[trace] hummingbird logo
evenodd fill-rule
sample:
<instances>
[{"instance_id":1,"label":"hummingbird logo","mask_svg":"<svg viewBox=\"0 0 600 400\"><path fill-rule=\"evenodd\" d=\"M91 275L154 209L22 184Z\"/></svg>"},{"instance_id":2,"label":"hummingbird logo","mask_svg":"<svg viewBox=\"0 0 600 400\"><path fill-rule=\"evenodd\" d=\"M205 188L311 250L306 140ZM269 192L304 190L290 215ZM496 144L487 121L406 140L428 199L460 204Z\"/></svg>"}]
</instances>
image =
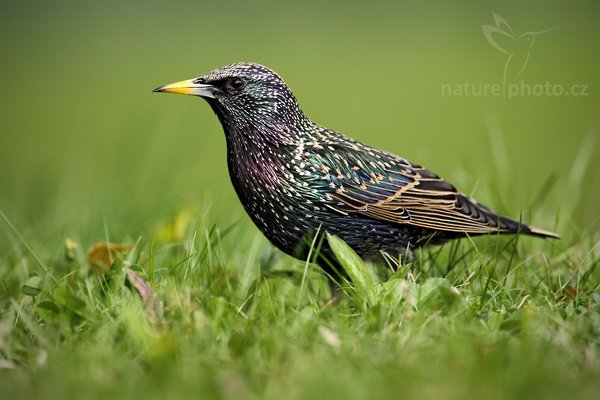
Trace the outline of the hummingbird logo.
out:
<instances>
[{"instance_id":1,"label":"hummingbird logo","mask_svg":"<svg viewBox=\"0 0 600 400\"><path fill-rule=\"evenodd\" d=\"M555 29L551 28L535 32L526 32L519 35L512 28L505 19L494 13L493 17L495 25L482 25L483 33L488 42L496 49L507 56L503 74L503 89L506 89L506 82L509 80L514 80L521 76L529 61L537 36Z\"/></svg>"}]
</instances>

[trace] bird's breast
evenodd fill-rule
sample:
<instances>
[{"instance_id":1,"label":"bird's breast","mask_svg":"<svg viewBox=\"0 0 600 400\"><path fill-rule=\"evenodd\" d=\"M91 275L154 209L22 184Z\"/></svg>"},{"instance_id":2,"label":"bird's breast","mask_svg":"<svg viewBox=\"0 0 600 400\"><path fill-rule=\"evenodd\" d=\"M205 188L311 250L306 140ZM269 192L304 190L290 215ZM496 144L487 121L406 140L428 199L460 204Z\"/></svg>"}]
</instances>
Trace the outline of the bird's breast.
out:
<instances>
[{"instance_id":1,"label":"bird's breast","mask_svg":"<svg viewBox=\"0 0 600 400\"><path fill-rule=\"evenodd\" d=\"M316 230L319 225L319 212L322 206L319 200L318 192L310 183L305 175L293 167L294 163L292 157L273 150L258 152L254 150L247 149L243 154L238 151L228 151L228 165L231 180L239 199L248 215L269 240L286 253L291 254L308 232Z\"/></svg>"}]
</instances>

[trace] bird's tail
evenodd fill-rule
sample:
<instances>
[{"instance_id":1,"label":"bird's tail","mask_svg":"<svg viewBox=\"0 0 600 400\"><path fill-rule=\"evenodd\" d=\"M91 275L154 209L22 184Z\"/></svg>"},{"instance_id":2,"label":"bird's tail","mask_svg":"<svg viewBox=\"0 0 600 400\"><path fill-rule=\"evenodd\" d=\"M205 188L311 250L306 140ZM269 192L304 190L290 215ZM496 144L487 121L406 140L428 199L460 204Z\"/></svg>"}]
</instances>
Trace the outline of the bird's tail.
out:
<instances>
[{"instance_id":1,"label":"bird's tail","mask_svg":"<svg viewBox=\"0 0 600 400\"><path fill-rule=\"evenodd\" d=\"M499 216L498 224L498 228L501 233L518 233L533 236L544 238L560 239L560 235L556 233L528 225L504 216Z\"/></svg>"},{"instance_id":2,"label":"bird's tail","mask_svg":"<svg viewBox=\"0 0 600 400\"><path fill-rule=\"evenodd\" d=\"M560 235L556 233L531 226L521 224L521 232L524 234L545 238L558 239L560 239Z\"/></svg>"}]
</instances>

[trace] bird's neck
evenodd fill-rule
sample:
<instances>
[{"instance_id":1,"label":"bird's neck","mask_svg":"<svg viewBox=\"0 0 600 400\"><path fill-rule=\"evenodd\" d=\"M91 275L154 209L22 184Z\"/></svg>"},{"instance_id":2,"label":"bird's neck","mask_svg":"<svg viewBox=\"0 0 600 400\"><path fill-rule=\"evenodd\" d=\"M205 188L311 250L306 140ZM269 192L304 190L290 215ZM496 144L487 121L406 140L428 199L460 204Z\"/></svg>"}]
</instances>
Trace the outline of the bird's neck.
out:
<instances>
[{"instance_id":1,"label":"bird's neck","mask_svg":"<svg viewBox=\"0 0 600 400\"><path fill-rule=\"evenodd\" d=\"M304 114L297 105L292 108L288 107L266 113L254 113L257 117L230 114L215 102L209 102L222 125L227 140L228 163L231 176L234 185L244 183L263 185L277 185L279 180L284 173L288 159L314 125Z\"/></svg>"},{"instance_id":2,"label":"bird's neck","mask_svg":"<svg viewBox=\"0 0 600 400\"><path fill-rule=\"evenodd\" d=\"M291 139L291 135L286 132L265 132L255 127L247 126L229 125L222 123L227 143L228 163L230 174L235 187L239 185L262 186L277 186L280 174L284 167L285 161L282 157L286 154L283 150Z\"/></svg>"},{"instance_id":3,"label":"bird's neck","mask_svg":"<svg viewBox=\"0 0 600 400\"><path fill-rule=\"evenodd\" d=\"M307 127L311 126L312 122L306 117L295 101L290 104L273 104L263 110L262 108L250 113L239 113L228 111L215 100L208 101L223 127L226 136L230 139L245 142L256 142L258 146L270 144L276 146L280 146L293 144L298 140L301 133L307 131Z\"/></svg>"}]
</instances>

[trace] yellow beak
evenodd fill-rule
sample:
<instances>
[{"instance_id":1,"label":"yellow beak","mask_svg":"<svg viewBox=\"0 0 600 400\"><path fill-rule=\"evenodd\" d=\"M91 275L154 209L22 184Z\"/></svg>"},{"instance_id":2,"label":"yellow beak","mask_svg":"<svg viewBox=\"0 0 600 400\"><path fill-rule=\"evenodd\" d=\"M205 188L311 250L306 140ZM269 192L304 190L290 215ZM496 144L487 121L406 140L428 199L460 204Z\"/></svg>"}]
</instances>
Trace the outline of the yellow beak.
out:
<instances>
[{"instance_id":1,"label":"yellow beak","mask_svg":"<svg viewBox=\"0 0 600 400\"><path fill-rule=\"evenodd\" d=\"M214 98L214 92L218 90L214 86L207 84L199 83L195 83L196 79L190 79L162 86L157 88L152 91L155 92L160 92L182 94L198 96L212 98Z\"/></svg>"}]
</instances>

